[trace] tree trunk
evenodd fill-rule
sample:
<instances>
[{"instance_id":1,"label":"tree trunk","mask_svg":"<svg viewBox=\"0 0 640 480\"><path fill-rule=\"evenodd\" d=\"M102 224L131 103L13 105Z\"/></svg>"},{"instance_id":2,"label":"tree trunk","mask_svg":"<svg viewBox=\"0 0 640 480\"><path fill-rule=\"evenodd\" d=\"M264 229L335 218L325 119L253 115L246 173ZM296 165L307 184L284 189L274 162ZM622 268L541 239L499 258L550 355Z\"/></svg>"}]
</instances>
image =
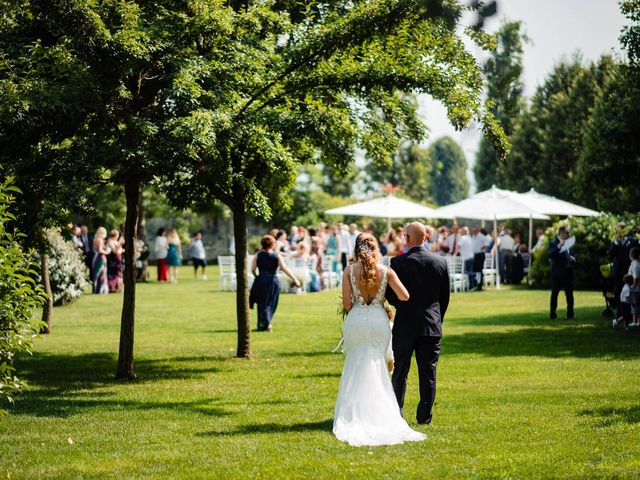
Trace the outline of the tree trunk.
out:
<instances>
[{"instance_id":1,"label":"tree trunk","mask_svg":"<svg viewBox=\"0 0 640 480\"><path fill-rule=\"evenodd\" d=\"M118 363L116 377L120 379L135 379L133 356L134 338L135 302L135 291L136 287L135 276L135 260L134 238L137 232L138 214L140 195L140 182L138 178L130 176L125 180L125 194L127 207L125 224L124 281L124 288Z\"/></svg>"},{"instance_id":2,"label":"tree trunk","mask_svg":"<svg viewBox=\"0 0 640 480\"><path fill-rule=\"evenodd\" d=\"M249 292L247 278L247 230L246 213L243 199L235 204L233 211L235 247L236 281L237 286L236 297L237 325L238 330L237 357L244 358L251 358L250 327Z\"/></svg>"},{"instance_id":3,"label":"tree trunk","mask_svg":"<svg viewBox=\"0 0 640 480\"><path fill-rule=\"evenodd\" d=\"M45 252L41 252L41 274L42 282L47 298L43 306L42 315L42 320L46 325L43 326L40 333L45 334L49 334L51 331L51 325L53 313L53 297L49 273L49 255Z\"/></svg>"}]
</instances>

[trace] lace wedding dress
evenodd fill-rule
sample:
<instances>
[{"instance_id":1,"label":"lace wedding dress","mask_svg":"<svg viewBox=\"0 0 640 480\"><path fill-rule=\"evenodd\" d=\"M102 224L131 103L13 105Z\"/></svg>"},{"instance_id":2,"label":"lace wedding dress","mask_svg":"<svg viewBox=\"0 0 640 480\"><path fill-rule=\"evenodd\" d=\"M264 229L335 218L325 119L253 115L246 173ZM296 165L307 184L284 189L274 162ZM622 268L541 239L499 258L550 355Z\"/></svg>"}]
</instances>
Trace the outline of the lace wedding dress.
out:
<instances>
[{"instance_id":1,"label":"lace wedding dress","mask_svg":"<svg viewBox=\"0 0 640 480\"><path fill-rule=\"evenodd\" d=\"M388 373L386 361L392 356L390 348L391 331L388 318L383 306L384 296L387 283L387 269L383 266L383 276L375 297L369 304L366 303L359 289L353 273L353 267L349 267L353 306L343 325L345 360L334 415L333 433L340 440L354 446L392 445L409 441L422 441L427 436L411 429L401 415Z\"/></svg>"}]
</instances>

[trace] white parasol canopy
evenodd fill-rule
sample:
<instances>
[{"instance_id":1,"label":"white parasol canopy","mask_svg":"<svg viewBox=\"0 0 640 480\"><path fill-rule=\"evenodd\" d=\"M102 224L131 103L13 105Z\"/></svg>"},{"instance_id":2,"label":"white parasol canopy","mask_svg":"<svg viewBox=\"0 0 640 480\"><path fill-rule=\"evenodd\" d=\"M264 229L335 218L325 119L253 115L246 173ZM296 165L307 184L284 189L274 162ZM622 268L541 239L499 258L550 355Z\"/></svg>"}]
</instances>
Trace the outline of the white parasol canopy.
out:
<instances>
[{"instance_id":1,"label":"white parasol canopy","mask_svg":"<svg viewBox=\"0 0 640 480\"><path fill-rule=\"evenodd\" d=\"M541 213L549 215L584 216L599 216L599 212L547 195L539 193L533 189L521 194L521 193L512 192L523 200L534 209Z\"/></svg>"},{"instance_id":2,"label":"white parasol canopy","mask_svg":"<svg viewBox=\"0 0 640 480\"><path fill-rule=\"evenodd\" d=\"M477 193L463 200L440 208L435 210L435 217L440 218L465 218L481 220L501 220L515 218L530 218L548 220L548 216L533 208L524 201L517 197L518 193L499 189L494 186L491 189Z\"/></svg>"},{"instance_id":3,"label":"white parasol canopy","mask_svg":"<svg viewBox=\"0 0 640 480\"><path fill-rule=\"evenodd\" d=\"M324 212L331 215L345 215L367 217L387 218L389 223L391 218L442 218L434 214L435 210L431 208L390 195L378 198L328 210Z\"/></svg>"}]
</instances>

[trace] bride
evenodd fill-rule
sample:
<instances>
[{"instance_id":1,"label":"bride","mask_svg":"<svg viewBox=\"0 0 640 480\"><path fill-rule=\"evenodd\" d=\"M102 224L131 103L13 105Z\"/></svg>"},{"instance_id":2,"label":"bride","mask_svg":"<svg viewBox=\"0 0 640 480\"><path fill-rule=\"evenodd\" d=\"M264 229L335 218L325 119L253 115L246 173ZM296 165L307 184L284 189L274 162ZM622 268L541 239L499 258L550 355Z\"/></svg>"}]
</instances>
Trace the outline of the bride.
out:
<instances>
[{"instance_id":1,"label":"bride","mask_svg":"<svg viewBox=\"0 0 640 480\"><path fill-rule=\"evenodd\" d=\"M393 356L390 345L391 333L388 317L383 305L387 282L401 301L409 300L409 294L398 278L395 272L379 263L380 256L376 240L371 234L363 233L356 238L355 249L356 262L346 268L343 277L343 305L348 314L343 326L345 359L334 415L333 432L339 440L354 446L392 445L409 441L422 441L427 435L412 430L402 417L387 370L393 368Z\"/></svg>"}]
</instances>

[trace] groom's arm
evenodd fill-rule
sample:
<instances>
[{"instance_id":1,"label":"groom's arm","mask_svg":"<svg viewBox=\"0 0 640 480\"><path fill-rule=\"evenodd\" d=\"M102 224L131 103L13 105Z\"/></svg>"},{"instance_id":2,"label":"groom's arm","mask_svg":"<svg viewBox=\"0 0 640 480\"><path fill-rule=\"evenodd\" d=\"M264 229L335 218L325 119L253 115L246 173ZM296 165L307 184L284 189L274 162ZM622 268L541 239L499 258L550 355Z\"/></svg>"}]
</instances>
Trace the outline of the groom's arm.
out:
<instances>
[{"instance_id":1,"label":"groom's arm","mask_svg":"<svg viewBox=\"0 0 640 480\"><path fill-rule=\"evenodd\" d=\"M386 289L385 296L386 299L392 306L397 307L400 302L396 294L393 290L389 284L388 284ZM397 273L396 257L391 258L390 268Z\"/></svg>"},{"instance_id":2,"label":"groom's arm","mask_svg":"<svg viewBox=\"0 0 640 480\"><path fill-rule=\"evenodd\" d=\"M441 318L441 322L444 322L444 318L449 305L450 297L450 290L449 275L448 270L446 262L443 267L442 279L441 280L439 300Z\"/></svg>"}]
</instances>

